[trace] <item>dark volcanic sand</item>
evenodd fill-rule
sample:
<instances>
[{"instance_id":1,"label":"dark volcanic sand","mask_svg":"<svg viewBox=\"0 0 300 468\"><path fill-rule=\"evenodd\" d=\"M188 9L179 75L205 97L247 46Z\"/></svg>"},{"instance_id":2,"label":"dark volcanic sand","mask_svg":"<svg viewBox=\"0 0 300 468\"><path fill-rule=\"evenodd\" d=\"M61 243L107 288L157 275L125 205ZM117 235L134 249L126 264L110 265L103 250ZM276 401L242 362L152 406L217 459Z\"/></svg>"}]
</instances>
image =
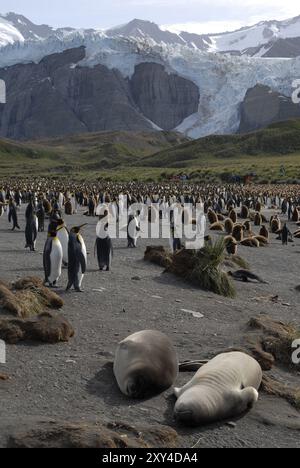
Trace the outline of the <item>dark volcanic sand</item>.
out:
<instances>
[{"instance_id":1,"label":"dark volcanic sand","mask_svg":"<svg viewBox=\"0 0 300 468\"><path fill-rule=\"evenodd\" d=\"M162 274L162 269L142 261L146 245L163 244L168 245L168 241L140 240L137 250L127 250L125 240L114 241L115 250L112 272L98 272L94 252L96 218L92 219L79 215L65 218L69 226L90 222L83 232L88 251L88 272L84 280L84 293L64 293L67 273L64 269L59 291L66 302L62 312L74 326L77 335L68 344L44 345L21 344L7 347L7 365L0 365L0 372L11 375L11 381L0 381L0 446L6 445L8 435L33 421L49 418L76 421L123 421L136 425L140 423L169 425L178 430L182 447L254 447L300 447L300 414L284 400L261 394L258 405L247 415L237 421L234 428L223 423L210 427L190 429L177 427L172 417L174 402L170 391L158 397L142 402L127 400L118 390L107 362L113 360L114 352L119 341L134 332L144 329L159 329L172 338L181 360L210 358L229 347L242 345L242 337L249 319L260 313L268 313L272 318L300 324L299 292L294 289L300 282L300 240L283 248L273 235L271 247L258 249L240 248L238 253L250 261L253 271L269 281L270 285L236 283L239 295L235 301L189 287L170 275ZM42 254L46 233L39 235L36 254L24 250L24 232L10 233L6 213L0 220L0 279L13 280L21 276L36 275L43 277ZM256 301L255 297L279 295L281 301L277 304L266 301ZM191 378L192 374L181 374L176 384L181 385ZM186 309L202 313L205 318L196 318L180 309ZM24 206L20 218L21 226L24 230ZM139 276L139 281L131 278Z\"/></svg>"}]
</instances>

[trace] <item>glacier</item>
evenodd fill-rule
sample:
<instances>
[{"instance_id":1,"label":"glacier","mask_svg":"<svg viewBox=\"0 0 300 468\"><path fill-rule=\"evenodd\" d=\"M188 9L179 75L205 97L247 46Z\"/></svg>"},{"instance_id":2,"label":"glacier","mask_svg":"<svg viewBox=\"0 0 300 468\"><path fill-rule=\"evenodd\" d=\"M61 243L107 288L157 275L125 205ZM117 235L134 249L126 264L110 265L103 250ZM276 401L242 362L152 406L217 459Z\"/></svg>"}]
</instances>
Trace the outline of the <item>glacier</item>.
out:
<instances>
[{"instance_id":1,"label":"glacier","mask_svg":"<svg viewBox=\"0 0 300 468\"><path fill-rule=\"evenodd\" d=\"M178 131L192 138L197 138L213 134L221 134L234 133L238 130L240 119L240 105L243 100L248 89L260 83L266 85L287 96L291 96L293 91L292 85L293 81L300 78L300 57L288 59L241 56L235 56L204 51L179 44L158 44L147 38L108 37L103 31L89 31L80 30L72 31L62 30L48 38L37 41L32 40L8 44L0 49L0 64L1 68L21 63L38 62L47 55L60 52L64 50L81 46L86 46L86 58L77 65L92 67L98 64L104 65L111 69L115 68L119 70L124 77L130 77L134 72L135 66L143 62L153 62L163 64L169 73L175 73L192 81L200 88L200 99L198 112L189 117L177 127Z\"/></svg>"}]
</instances>

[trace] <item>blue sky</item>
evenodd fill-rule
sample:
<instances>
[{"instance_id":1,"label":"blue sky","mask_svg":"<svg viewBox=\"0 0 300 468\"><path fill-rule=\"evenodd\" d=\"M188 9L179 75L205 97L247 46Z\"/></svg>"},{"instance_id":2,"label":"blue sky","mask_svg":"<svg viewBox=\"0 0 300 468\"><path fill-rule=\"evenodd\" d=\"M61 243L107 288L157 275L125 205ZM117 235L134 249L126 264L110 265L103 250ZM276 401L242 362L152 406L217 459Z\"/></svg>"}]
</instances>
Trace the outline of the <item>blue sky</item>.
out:
<instances>
[{"instance_id":1,"label":"blue sky","mask_svg":"<svg viewBox=\"0 0 300 468\"><path fill-rule=\"evenodd\" d=\"M0 7L1 14L11 11L23 14L36 23L45 23L55 26L63 26L105 28L125 23L134 18L147 19L173 29L183 29L200 33L231 30L267 19L285 19L300 14L299 0L239 0L109 0L1 0Z\"/></svg>"}]
</instances>

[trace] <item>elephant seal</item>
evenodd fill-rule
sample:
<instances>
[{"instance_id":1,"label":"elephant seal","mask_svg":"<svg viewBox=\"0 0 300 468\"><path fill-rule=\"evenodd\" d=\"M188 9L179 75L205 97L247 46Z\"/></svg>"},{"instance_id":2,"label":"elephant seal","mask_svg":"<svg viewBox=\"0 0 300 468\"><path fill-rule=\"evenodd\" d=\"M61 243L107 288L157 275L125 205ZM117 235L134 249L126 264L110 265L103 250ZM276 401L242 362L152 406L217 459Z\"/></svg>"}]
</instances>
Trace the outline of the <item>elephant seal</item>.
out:
<instances>
[{"instance_id":1,"label":"elephant seal","mask_svg":"<svg viewBox=\"0 0 300 468\"><path fill-rule=\"evenodd\" d=\"M229 418L236 417L252 407L258 400L258 390L262 381L262 369L256 360L246 354L239 352L232 352L219 355L203 366L195 375L191 381L186 384L183 388L175 388L174 393L177 398L175 409L175 419L179 422L191 426L196 426L215 422Z\"/></svg>"},{"instance_id":2,"label":"elephant seal","mask_svg":"<svg viewBox=\"0 0 300 468\"><path fill-rule=\"evenodd\" d=\"M169 338L161 332L157 331L146 330L138 332L130 336L120 343L117 349L114 364L114 374L121 392L127 396L134 398L143 398L149 395L158 394L168 389L174 384L178 374L179 365L176 352Z\"/></svg>"}]
</instances>

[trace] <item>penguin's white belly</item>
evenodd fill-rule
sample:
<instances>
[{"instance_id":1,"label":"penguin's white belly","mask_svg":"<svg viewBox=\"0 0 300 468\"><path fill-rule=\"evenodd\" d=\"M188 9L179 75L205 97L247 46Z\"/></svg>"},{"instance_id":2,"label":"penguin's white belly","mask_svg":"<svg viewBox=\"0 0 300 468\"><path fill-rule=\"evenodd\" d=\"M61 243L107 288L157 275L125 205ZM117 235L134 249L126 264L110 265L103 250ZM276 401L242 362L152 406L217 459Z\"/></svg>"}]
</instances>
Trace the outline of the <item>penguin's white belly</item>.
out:
<instances>
[{"instance_id":1,"label":"penguin's white belly","mask_svg":"<svg viewBox=\"0 0 300 468\"><path fill-rule=\"evenodd\" d=\"M82 252L85 259L86 265L87 263L87 252L85 243L82 237L81 236L80 240L82 248ZM82 269L80 264L79 269L78 278L79 282L79 286L80 288L84 277L84 274L82 273Z\"/></svg>"},{"instance_id":2,"label":"penguin's white belly","mask_svg":"<svg viewBox=\"0 0 300 468\"><path fill-rule=\"evenodd\" d=\"M63 262L68 263L68 249L69 235L66 229L64 228L59 231L58 230L57 236L61 244L63 253Z\"/></svg>"},{"instance_id":3,"label":"penguin's white belly","mask_svg":"<svg viewBox=\"0 0 300 468\"><path fill-rule=\"evenodd\" d=\"M37 216L35 216L35 220L36 230L38 233L38 223L39 225L38 220Z\"/></svg>"},{"instance_id":4,"label":"penguin's white belly","mask_svg":"<svg viewBox=\"0 0 300 468\"><path fill-rule=\"evenodd\" d=\"M52 283L59 280L60 277L62 272L62 266L63 252L61 244L59 240L58 239L53 241L52 246L52 250L50 256L51 268L51 272L49 278L49 282Z\"/></svg>"}]
</instances>

